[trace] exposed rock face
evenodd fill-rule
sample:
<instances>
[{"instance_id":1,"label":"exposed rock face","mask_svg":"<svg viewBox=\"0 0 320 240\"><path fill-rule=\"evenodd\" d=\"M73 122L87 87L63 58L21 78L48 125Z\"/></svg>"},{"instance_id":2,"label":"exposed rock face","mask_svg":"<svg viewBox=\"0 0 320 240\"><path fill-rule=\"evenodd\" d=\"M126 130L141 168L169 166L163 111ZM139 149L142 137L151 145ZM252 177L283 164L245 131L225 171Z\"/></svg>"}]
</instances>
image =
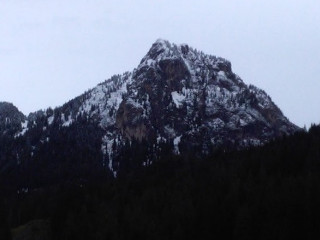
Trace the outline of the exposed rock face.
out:
<instances>
[{"instance_id":1,"label":"exposed rock face","mask_svg":"<svg viewBox=\"0 0 320 240\"><path fill-rule=\"evenodd\" d=\"M179 138L181 147L187 149L192 145L201 145L205 151L205 144L219 144L228 142L242 146L250 144L260 144L282 134L290 134L298 129L295 125L289 122L265 92L253 86L248 86L236 75L232 71L230 62L224 59L204 54L193 49L186 45L175 45L163 40L158 40L143 59L138 67L132 74L132 84L128 85L128 91L118 111L116 122L120 132L129 138L146 139L151 141L157 138L172 139Z\"/></svg>"},{"instance_id":2,"label":"exposed rock face","mask_svg":"<svg viewBox=\"0 0 320 240\"><path fill-rule=\"evenodd\" d=\"M143 118L143 116L144 110L142 106L136 105L135 103L128 101L130 102L123 102L121 103L117 112L116 126L120 129L121 134L130 139L134 138L140 140L145 139L149 136L147 129L146 123Z\"/></svg>"}]
</instances>

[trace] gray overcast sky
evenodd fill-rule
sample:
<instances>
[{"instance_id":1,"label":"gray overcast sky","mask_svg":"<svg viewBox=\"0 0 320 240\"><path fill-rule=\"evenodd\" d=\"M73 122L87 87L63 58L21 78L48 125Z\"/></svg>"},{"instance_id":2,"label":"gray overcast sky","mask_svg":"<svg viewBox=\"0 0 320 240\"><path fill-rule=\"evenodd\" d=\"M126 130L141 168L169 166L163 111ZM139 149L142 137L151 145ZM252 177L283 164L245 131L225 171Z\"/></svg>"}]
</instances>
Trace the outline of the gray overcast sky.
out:
<instances>
[{"instance_id":1,"label":"gray overcast sky","mask_svg":"<svg viewBox=\"0 0 320 240\"><path fill-rule=\"evenodd\" d=\"M300 126L320 123L320 81L318 72L320 61L320 0L314 0L153 0L63 0L0 0L0 101L11 101L26 114L32 111L60 105L113 75L134 69L156 39L163 38L175 43L185 43L206 53L224 57L232 62L233 70L247 83L253 84L265 90L290 120Z\"/></svg>"}]
</instances>

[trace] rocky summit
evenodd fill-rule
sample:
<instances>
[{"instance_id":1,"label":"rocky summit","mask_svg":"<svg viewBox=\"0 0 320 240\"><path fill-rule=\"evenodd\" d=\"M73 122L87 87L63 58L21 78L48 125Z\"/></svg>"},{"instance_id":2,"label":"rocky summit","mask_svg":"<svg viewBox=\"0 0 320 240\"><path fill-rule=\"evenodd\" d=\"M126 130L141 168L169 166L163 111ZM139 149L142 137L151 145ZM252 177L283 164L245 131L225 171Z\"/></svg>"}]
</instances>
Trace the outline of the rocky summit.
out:
<instances>
[{"instance_id":1,"label":"rocky summit","mask_svg":"<svg viewBox=\"0 0 320 240\"><path fill-rule=\"evenodd\" d=\"M286 119L279 109L265 92L253 86L247 86L237 75L232 72L231 65L229 61L199 52L186 45L176 45L163 40L158 40L151 48L138 67L132 74L131 81L127 88L127 94L119 106L116 116L116 126L123 137L152 140L159 139L171 139L179 143L179 150L187 149L192 145L202 144L201 148L205 149L206 145L211 144L215 145L229 142L241 146L245 146L249 144L260 144L274 137L293 132L298 128Z\"/></svg>"},{"instance_id":2,"label":"rocky summit","mask_svg":"<svg viewBox=\"0 0 320 240\"><path fill-rule=\"evenodd\" d=\"M98 145L101 153L102 165L107 167L115 173L121 162L117 157L126 143L139 142L146 142L155 148L161 143L166 143L172 145L172 151L178 154L183 154L191 151L203 154L210 152L212 148L223 146L241 148L253 145L261 145L274 138L293 133L299 129L284 116L281 111L264 91L254 86L245 84L240 77L233 73L230 62L222 58L206 54L185 44L179 45L173 44L165 40L157 40L143 58L137 68L121 75L116 75L60 107L30 114L27 118L23 116L12 107L12 112L16 112L14 120L19 122L19 126L12 135L14 139L23 139L31 145L22 152L31 159L41 152L42 146L56 143L57 135L71 131L73 135L83 133L80 137L83 141L79 143L85 149L85 145L93 142ZM6 116L10 111L2 111L3 107L0 105L0 119L2 125L11 119ZM81 141L71 137L70 141Z\"/></svg>"}]
</instances>

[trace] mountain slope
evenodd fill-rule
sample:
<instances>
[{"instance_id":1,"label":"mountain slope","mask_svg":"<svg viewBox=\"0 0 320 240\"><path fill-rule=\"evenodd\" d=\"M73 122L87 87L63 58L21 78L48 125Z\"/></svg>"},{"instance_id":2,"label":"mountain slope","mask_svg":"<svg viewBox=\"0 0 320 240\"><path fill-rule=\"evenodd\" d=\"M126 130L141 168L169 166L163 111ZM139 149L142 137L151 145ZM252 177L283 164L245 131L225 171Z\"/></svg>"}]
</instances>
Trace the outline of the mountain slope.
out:
<instances>
[{"instance_id":1,"label":"mountain slope","mask_svg":"<svg viewBox=\"0 0 320 240\"><path fill-rule=\"evenodd\" d=\"M164 40L157 40L152 46L137 68L130 72L114 76L78 97L55 109L49 109L30 114L26 123L24 117L17 118L20 125L24 123L14 137L19 141L25 141L14 151L32 163L36 159L48 159L51 155L43 155L44 148L49 148L52 153L59 151L57 147L62 135L72 142L65 141L66 146L70 144L79 147L79 152L83 151L92 156L94 152L98 151L104 156L98 160L116 174L122 161L120 156L125 148L130 147L137 142L148 142L148 157L144 156L144 161L152 161L157 152L162 151L161 144L168 145L171 150L178 154L196 153L201 154L207 154L214 148L221 146L241 148L251 145L259 145L281 135L291 134L299 129L286 118L265 92L254 86L247 86L237 75L232 72L231 63L225 59L205 54L186 45L176 45ZM58 157L63 163L63 158L76 159L77 151L71 151L63 157ZM78 135L77 139L71 138Z\"/></svg>"},{"instance_id":2,"label":"mountain slope","mask_svg":"<svg viewBox=\"0 0 320 240\"><path fill-rule=\"evenodd\" d=\"M22 113L11 103L4 102L0 102L0 133L1 135L6 134L11 135L16 133L23 128L23 123L25 122L26 118L23 113Z\"/></svg>"},{"instance_id":3,"label":"mountain slope","mask_svg":"<svg viewBox=\"0 0 320 240\"><path fill-rule=\"evenodd\" d=\"M117 116L117 126L123 135L129 138L148 139L160 138L180 140L185 149L200 142L205 142L214 144L238 141L238 145L245 146L250 143L257 144L263 143L271 138L285 134L290 134L298 128L288 121L266 93L256 87L245 85L241 79L232 72L230 62L223 59L204 54L193 49L186 45L175 45L163 40L158 40L143 59L138 67L133 73L133 82L128 88L128 95L121 104Z\"/></svg>"}]
</instances>

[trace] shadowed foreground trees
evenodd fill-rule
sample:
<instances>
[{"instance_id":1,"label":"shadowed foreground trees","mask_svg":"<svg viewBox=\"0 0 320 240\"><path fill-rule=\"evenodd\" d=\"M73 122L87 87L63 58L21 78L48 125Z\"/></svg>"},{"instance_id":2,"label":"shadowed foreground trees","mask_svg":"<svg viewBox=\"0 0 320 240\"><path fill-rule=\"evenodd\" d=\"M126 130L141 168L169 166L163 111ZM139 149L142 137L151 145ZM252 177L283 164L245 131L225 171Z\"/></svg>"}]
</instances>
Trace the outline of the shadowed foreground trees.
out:
<instances>
[{"instance_id":1,"label":"shadowed foreground trees","mask_svg":"<svg viewBox=\"0 0 320 240\"><path fill-rule=\"evenodd\" d=\"M50 239L210 239L218 238L229 239L314 239L320 236L320 204L320 127L313 126L308 133L303 132L271 142L265 146L230 152L216 151L209 157L201 159L163 154L161 159L147 167L138 167L141 156L130 156L130 162L126 162L127 166L134 166L133 170L127 167L123 170L127 174L119 174L118 179L107 179L100 181L88 182L82 185L66 182L21 194L6 193L1 204L0 233L10 239L8 230L37 219L47 220L50 224ZM135 151L127 149L127 154ZM143 152L143 147L138 151Z\"/></svg>"}]
</instances>

